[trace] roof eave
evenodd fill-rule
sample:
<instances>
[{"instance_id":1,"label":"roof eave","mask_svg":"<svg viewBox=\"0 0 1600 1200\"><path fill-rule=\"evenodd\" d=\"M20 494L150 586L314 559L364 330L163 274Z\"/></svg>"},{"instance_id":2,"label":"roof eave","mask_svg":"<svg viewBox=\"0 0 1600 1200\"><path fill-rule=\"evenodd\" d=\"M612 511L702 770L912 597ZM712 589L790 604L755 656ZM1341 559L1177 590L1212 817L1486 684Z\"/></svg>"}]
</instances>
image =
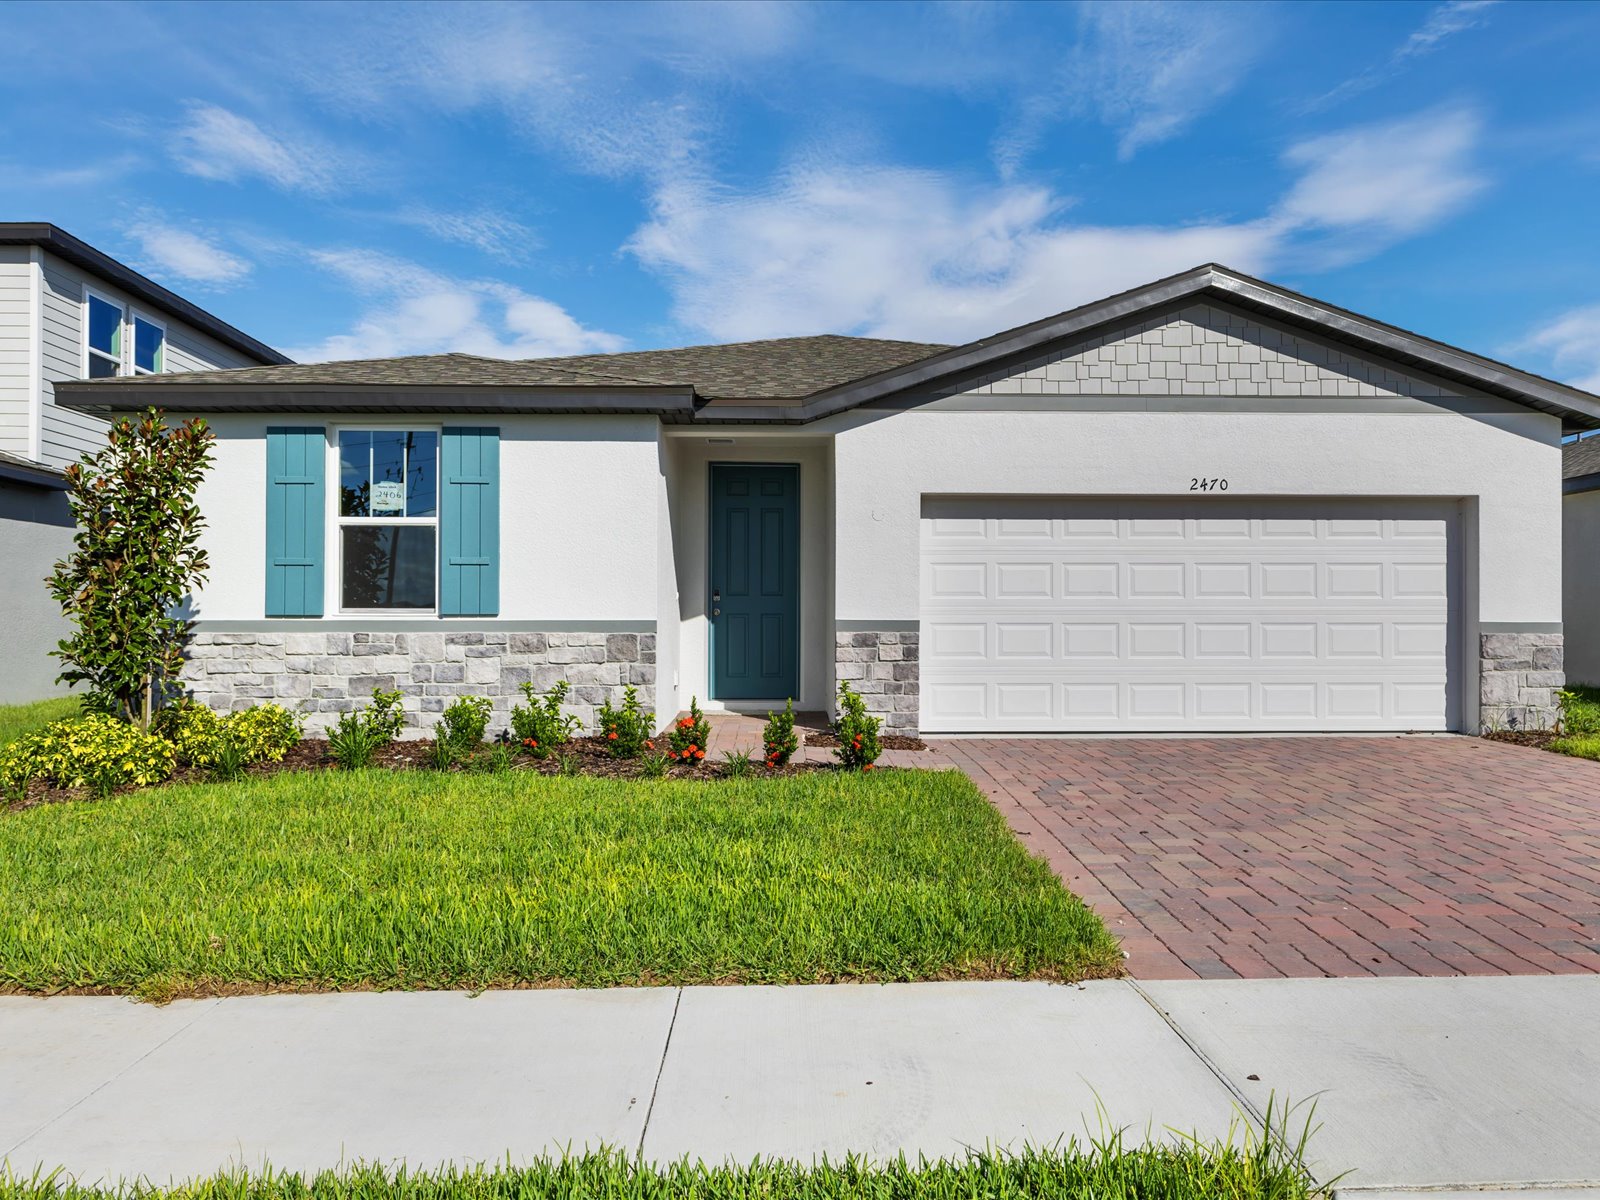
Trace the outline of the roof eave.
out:
<instances>
[{"instance_id":1,"label":"roof eave","mask_svg":"<svg viewBox=\"0 0 1600 1200\"><path fill-rule=\"evenodd\" d=\"M0 244L36 245L112 283L150 304L159 307L218 341L266 365L289 365L293 360L148 278L112 257L48 222L0 222Z\"/></svg>"},{"instance_id":2,"label":"roof eave","mask_svg":"<svg viewBox=\"0 0 1600 1200\"><path fill-rule=\"evenodd\" d=\"M1563 480L1563 494L1574 494L1600 491L1600 471L1588 474L1570 477Z\"/></svg>"},{"instance_id":3,"label":"roof eave","mask_svg":"<svg viewBox=\"0 0 1600 1200\"><path fill-rule=\"evenodd\" d=\"M66 490L67 486L64 471L43 464L25 463L0 458L0 480L53 491Z\"/></svg>"},{"instance_id":4,"label":"roof eave","mask_svg":"<svg viewBox=\"0 0 1600 1200\"><path fill-rule=\"evenodd\" d=\"M458 385L411 387L396 385L226 385L116 386L116 381L75 381L56 385L56 402L66 408L104 415L155 408L174 413L209 414L248 413L398 413L421 412L655 415L668 419L689 419L694 415L693 389L660 387L590 389L567 387L509 387Z\"/></svg>"}]
</instances>

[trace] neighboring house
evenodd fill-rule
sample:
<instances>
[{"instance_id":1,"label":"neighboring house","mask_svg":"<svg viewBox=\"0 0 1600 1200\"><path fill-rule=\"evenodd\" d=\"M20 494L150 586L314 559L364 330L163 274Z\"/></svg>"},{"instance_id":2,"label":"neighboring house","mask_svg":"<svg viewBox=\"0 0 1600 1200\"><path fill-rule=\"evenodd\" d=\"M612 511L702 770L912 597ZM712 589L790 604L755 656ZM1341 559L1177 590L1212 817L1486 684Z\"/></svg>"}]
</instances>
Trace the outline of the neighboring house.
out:
<instances>
[{"instance_id":1,"label":"neighboring house","mask_svg":"<svg viewBox=\"0 0 1600 1200\"><path fill-rule=\"evenodd\" d=\"M202 489L212 576L200 596L188 687L219 708L273 698L303 705L320 725L379 687L400 687L421 722L458 694L489 695L502 716L522 683L570 679L583 714L630 682L664 715L698 697L710 708L829 707L838 680L852 680L893 729L937 732L1475 730L1481 722L1548 720L1561 679L1561 438L1600 425L1599 398L1215 266L1208 266L956 348L835 336L516 362L452 355L82 382L60 388L59 401L78 412L162 408L205 415L218 433L217 467Z\"/></svg>"},{"instance_id":2,"label":"neighboring house","mask_svg":"<svg viewBox=\"0 0 1600 1200\"><path fill-rule=\"evenodd\" d=\"M1566 630L1567 678L1574 683L1600 686L1600 437L1586 437L1567 444L1563 450L1564 498L1563 508L1564 586L1563 618Z\"/></svg>"},{"instance_id":3,"label":"neighboring house","mask_svg":"<svg viewBox=\"0 0 1600 1200\"><path fill-rule=\"evenodd\" d=\"M54 681L61 667L47 654L69 630L41 581L71 546L73 528L61 469L104 444L104 423L95 416L56 404L57 381L288 363L288 359L49 223L0 223L0 550L5 568L0 581L0 602L7 618L0 630L0 703L38 699L59 690Z\"/></svg>"}]
</instances>

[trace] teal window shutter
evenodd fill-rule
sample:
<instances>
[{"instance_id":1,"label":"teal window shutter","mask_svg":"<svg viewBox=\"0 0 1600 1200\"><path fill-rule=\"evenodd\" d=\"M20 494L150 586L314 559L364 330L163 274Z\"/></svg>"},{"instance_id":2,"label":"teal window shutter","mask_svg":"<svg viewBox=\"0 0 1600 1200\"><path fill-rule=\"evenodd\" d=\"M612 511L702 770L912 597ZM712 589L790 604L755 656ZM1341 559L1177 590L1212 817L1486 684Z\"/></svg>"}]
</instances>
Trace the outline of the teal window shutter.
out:
<instances>
[{"instance_id":1,"label":"teal window shutter","mask_svg":"<svg viewBox=\"0 0 1600 1200\"><path fill-rule=\"evenodd\" d=\"M440 559L440 614L444 616L494 616L498 614L499 554L499 432L497 428L445 427L441 438Z\"/></svg>"},{"instance_id":2,"label":"teal window shutter","mask_svg":"<svg viewBox=\"0 0 1600 1200\"><path fill-rule=\"evenodd\" d=\"M267 429L266 617L322 616L324 591L325 469L325 433L321 427L273 427Z\"/></svg>"}]
</instances>

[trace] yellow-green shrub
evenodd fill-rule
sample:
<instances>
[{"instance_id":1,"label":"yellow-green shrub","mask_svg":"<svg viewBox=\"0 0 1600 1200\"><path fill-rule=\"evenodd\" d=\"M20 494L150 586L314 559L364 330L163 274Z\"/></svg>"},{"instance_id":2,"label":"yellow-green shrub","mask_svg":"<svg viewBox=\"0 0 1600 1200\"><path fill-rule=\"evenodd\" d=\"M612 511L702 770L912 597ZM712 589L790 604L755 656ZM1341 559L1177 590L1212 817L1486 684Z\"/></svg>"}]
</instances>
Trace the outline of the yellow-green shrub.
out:
<instances>
[{"instance_id":1,"label":"yellow-green shrub","mask_svg":"<svg viewBox=\"0 0 1600 1200\"><path fill-rule=\"evenodd\" d=\"M226 728L240 748L249 762L278 761L301 739L302 717L276 704L266 703L233 713L225 719Z\"/></svg>"},{"instance_id":2,"label":"yellow-green shrub","mask_svg":"<svg viewBox=\"0 0 1600 1200\"><path fill-rule=\"evenodd\" d=\"M194 700L180 700L163 709L154 722L155 731L172 744L180 761L199 767L214 767L230 741L238 751L243 762L278 761L301 738L300 718L279 705L267 703L222 716Z\"/></svg>"},{"instance_id":3,"label":"yellow-green shrub","mask_svg":"<svg viewBox=\"0 0 1600 1200\"><path fill-rule=\"evenodd\" d=\"M59 787L93 787L103 793L127 784L146 786L168 778L175 764L175 751L168 742L125 721L101 714L92 714L53 723L42 730L29 734L0 750L0 787L13 794L23 791L31 779L42 778Z\"/></svg>"}]
</instances>

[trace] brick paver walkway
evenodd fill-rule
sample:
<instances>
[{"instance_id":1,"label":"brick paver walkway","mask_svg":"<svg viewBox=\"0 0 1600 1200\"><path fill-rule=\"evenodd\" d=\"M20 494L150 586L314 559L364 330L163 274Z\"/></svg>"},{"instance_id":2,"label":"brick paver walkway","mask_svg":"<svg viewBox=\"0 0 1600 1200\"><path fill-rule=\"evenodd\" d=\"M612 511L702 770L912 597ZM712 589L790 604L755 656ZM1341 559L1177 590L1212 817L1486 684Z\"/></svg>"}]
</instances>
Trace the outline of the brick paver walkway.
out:
<instances>
[{"instance_id":1,"label":"brick paver walkway","mask_svg":"<svg viewBox=\"0 0 1600 1200\"><path fill-rule=\"evenodd\" d=\"M949 740L933 743L984 787L1017 831L1121 936L1132 975L1150 978L1480 974L1600 971L1600 764L1473 738L1330 738Z\"/></svg>"}]
</instances>

